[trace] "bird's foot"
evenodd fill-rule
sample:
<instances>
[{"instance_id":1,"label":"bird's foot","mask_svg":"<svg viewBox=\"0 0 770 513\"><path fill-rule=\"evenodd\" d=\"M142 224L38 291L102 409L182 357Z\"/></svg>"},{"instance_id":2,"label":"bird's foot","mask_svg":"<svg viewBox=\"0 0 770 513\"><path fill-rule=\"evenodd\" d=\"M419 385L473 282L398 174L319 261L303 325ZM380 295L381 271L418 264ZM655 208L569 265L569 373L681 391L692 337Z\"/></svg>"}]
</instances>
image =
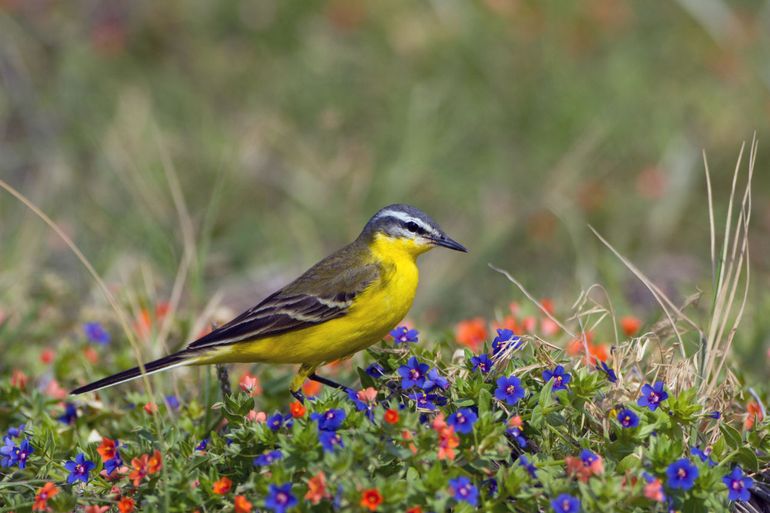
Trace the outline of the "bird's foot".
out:
<instances>
[{"instance_id":1,"label":"bird's foot","mask_svg":"<svg viewBox=\"0 0 770 513\"><path fill-rule=\"evenodd\" d=\"M305 397L301 390L292 390L291 393L294 398L299 402L303 404L304 404L306 398Z\"/></svg>"}]
</instances>

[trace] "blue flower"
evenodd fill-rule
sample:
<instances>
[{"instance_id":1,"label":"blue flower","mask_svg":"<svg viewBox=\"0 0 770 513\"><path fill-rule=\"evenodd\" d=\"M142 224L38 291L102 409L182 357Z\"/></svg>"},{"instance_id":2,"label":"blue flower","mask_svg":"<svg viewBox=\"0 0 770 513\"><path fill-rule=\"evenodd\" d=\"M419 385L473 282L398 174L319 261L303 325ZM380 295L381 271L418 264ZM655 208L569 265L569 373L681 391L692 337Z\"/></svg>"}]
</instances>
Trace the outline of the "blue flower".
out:
<instances>
[{"instance_id":1,"label":"blue flower","mask_svg":"<svg viewBox=\"0 0 770 513\"><path fill-rule=\"evenodd\" d=\"M297 504L297 499L292 492L292 483L288 483L280 486L278 486L271 484L269 486L268 495L265 500L265 507L272 510L275 513L283 513L288 509Z\"/></svg>"},{"instance_id":2,"label":"blue flower","mask_svg":"<svg viewBox=\"0 0 770 513\"><path fill-rule=\"evenodd\" d=\"M682 458L671 463L666 470L668 488L676 489L689 490L694 486L694 482L699 474L698 468L694 465L686 458Z\"/></svg>"},{"instance_id":3,"label":"blue flower","mask_svg":"<svg viewBox=\"0 0 770 513\"><path fill-rule=\"evenodd\" d=\"M715 420L719 420L721 417L721 413L718 411L713 411L709 413L706 416Z\"/></svg>"},{"instance_id":4,"label":"blue flower","mask_svg":"<svg viewBox=\"0 0 770 513\"><path fill-rule=\"evenodd\" d=\"M87 460L85 454L81 453L76 456L75 461L71 460L67 461L64 466L70 473L68 476L67 481L70 485L78 481L82 481L84 484L88 482L90 473L96 466L94 462Z\"/></svg>"},{"instance_id":5,"label":"blue flower","mask_svg":"<svg viewBox=\"0 0 770 513\"><path fill-rule=\"evenodd\" d=\"M433 394L427 394L423 391L419 391L411 394L410 393L408 397L416 402L416 406L422 409L426 409L431 411L435 411L436 407L435 402L434 402L437 396Z\"/></svg>"},{"instance_id":6,"label":"blue flower","mask_svg":"<svg viewBox=\"0 0 770 513\"><path fill-rule=\"evenodd\" d=\"M494 394L497 399L504 402L509 405L514 405L525 396L525 390L521 385L521 381L515 376L512 375L508 377L501 376L497 380L497 387Z\"/></svg>"},{"instance_id":7,"label":"blue flower","mask_svg":"<svg viewBox=\"0 0 770 513\"><path fill-rule=\"evenodd\" d=\"M103 345L108 345L111 339L110 335L103 327L100 323L92 322L83 324L83 330L85 335L89 341Z\"/></svg>"},{"instance_id":8,"label":"blue flower","mask_svg":"<svg viewBox=\"0 0 770 513\"><path fill-rule=\"evenodd\" d=\"M328 409L324 414L314 413L311 415L311 419L317 421L319 431L337 431L346 417L344 410L338 409Z\"/></svg>"},{"instance_id":9,"label":"blue flower","mask_svg":"<svg viewBox=\"0 0 770 513\"><path fill-rule=\"evenodd\" d=\"M697 447L693 446L691 449L691 455L696 456L703 462L707 463L710 468L716 466L716 462L710 457L710 451L708 448L705 452Z\"/></svg>"},{"instance_id":10,"label":"blue flower","mask_svg":"<svg viewBox=\"0 0 770 513\"><path fill-rule=\"evenodd\" d=\"M384 376L384 368L380 364L375 362L369 365L365 370L366 374L373 378L377 379Z\"/></svg>"},{"instance_id":11,"label":"blue flower","mask_svg":"<svg viewBox=\"0 0 770 513\"><path fill-rule=\"evenodd\" d=\"M390 335L393 337L395 344L408 343L414 343L418 342L419 331L415 329L409 329L405 326L400 326L390 331Z\"/></svg>"},{"instance_id":12,"label":"blue flower","mask_svg":"<svg viewBox=\"0 0 770 513\"><path fill-rule=\"evenodd\" d=\"M571 376L569 373L565 373L564 367L558 364L553 371L547 369L543 371L542 376L545 382L553 380L552 390L554 391L567 389L567 385L571 380Z\"/></svg>"},{"instance_id":13,"label":"blue flower","mask_svg":"<svg viewBox=\"0 0 770 513\"><path fill-rule=\"evenodd\" d=\"M171 410L176 410L180 407L180 403L178 399L175 395L167 395L165 398L166 403Z\"/></svg>"},{"instance_id":14,"label":"blue flower","mask_svg":"<svg viewBox=\"0 0 770 513\"><path fill-rule=\"evenodd\" d=\"M398 372L402 378L401 385L403 389L408 389L414 387L422 388L425 383L425 377L429 370L429 365L419 362L416 357L412 356L408 361L406 365L399 367Z\"/></svg>"},{"instance_id":15,"label":"blue flower","mask_svg":"<svg viewBox=\"0 0 770 513\"><path fill-rule=\"evenodd\" d=\"M472 506L477 506L478 500L478 490L467 477L462 476L454 479L449 480L450 491L455 500L466 502Z\"/></svg>"},{"instance_id":16,"label":"blue flower","mask_svg":"<svg viewBox=\"0 0 770 513\"><path fill-rule=\"evenodd\" d=\"M117 449L116 449L114 457L104 462L104 468L108 476L111 475L114 471L123 466L124 463Z\"/></svg>"},{"instance_id":17,"label":"blue flower","mask_svg":"<svg viewBox=\"0 0 770 513\"><path fill-rule=\"evenodd\" d=\"M0 453L3 457L0 463L3 467L9 467L15 465L19 462L19 456L20 448L16 446L11 437L4 437L3 441L5 445L2 447L0 447Z\"/></svg>"},{"instance_id":18,"label":"blue flower","mask_svg":"<svg viewBox=\"0 0 770 513\"><path fill-rule=\"evenodd\" d=\"M724 476L722 479L728 490L728 498L732 501L747 501L752 497L749 491L753 486L753 481L750 477L746 476L740 467L736 465L730 474Z\"/></svg>"},{"instance_id":19,"label":"blue flower","mask_svg":"<svg viewBox=\"0 0 770 513\"><path fill-rule=\"evenodd\" d=\"M429 371L423 386L423 389L427 392L432 391L438 388L442 390L446 390L449 386L448 380L439 374L435 368Z\"/></svg>"},{"instance_id":20,"label":"blue flower","mask_svg":"<svg viewBox=\"0 0 770 513\"><path fill-rule=\"evenodd\" d=\"M505 431L512 437L513 437L521 448L526 448L527 444L528 443L526 439L523 435L521 429L517 427L510 427Z\"/></svg>"},{"instance_id":21,"label":"blue flower","mask_svg":"<svg viewBox=\"0 0 770 513\"><path fill-rule=\"evenodd\" d=\"M318 436L321 444L323 448L324 452L333 452L337 446L344 447L343 439L340 434L334 431L319 431Z\"/></svg>"},{"instance_id":22,"label":"blue flower","mask_svg":"<svg viewBox=\"0 0 770 513\"><path fill-rule=\"evenodd\" d=\"M70 403L65 403L65 411L62 415L58 417L58 420L63 423L69 425L74 423L78 416L77 414L77 410L74 404Z\"/></svg>"},{"instance_id":23,"label":"blue flower","mask_svg":"<svg viewBox=\"0 0 770 513\"><path fill-rule=\"evenodd\" d=\"M615 372L612 368L608 366L606 362L597 359L598 363L596 369L604 373L609 381L612 383L617 383L617 376Z\"/></svg>"},{"instance_id":24,"label":"blue flower","mask_svg":"<svg viewBox=\"0 0 770 513\"><path fill-rule=\"evenodd\" d=\"M642 388L642 394L637 401L637 405L641 407L648 407L650 411L654 411L659 407L660 403L668 398L668 394L664 389L664 385L663 381L657 381L652 387L648 384L644 384Z\"/></svg>"},{"instance_id":25,"label":"blue flower","mask_svg":"<svg viewBox=\"0 0 770 513\"><path fill-rule=\"evenodd\" d=\"M20 444L18 449L17 458L17 464L20 469L24 469L30 456L34 451L28 439L24 439Z\"/></svg>"},{"instance_id":26,"label":"blue flower","mask_svg":"<svg viewBox=\"0 0 770 513\"><path fill-rule=\"evenodd\" d=\"M596 461L599 459L599 456L595 453L587 449L582 449L579 456L584 466L589 467Z\"/></svg>"},{"instance_id":27,"label":"blue flower","mask_svg":"<svg viewBox=\"0 0 770 513\"><path fill-rule=\"evenodd\" d=\"M508 329L497 329L497 335L493 340L492 345L493 357L504 351L507 347L512 345L514 350L518 348L520 342L520 338L514 335L513 331Z\"/></svg>"},{"instance_id":28,"label":"blue flower","mask_svg":"<svg viewBox=\"0 0 770 513\"><path fill-rule=\"evenodd\" d=\"M272 450L264 453L253 459L253 466L269 466L274 462L283 458L283 453L279 450Z\"/></svg>"},{"instance_id":29,"label":"blue flower","mask_svg":"<svg viewBox=\"0 0 770 513\"><path fill-rule=\"evenodd\" d=\"M493 362L486 353L482 355L471 357L472 368L475 372L477 370L484 374L490 373L489 372L493 366Z\"/></svg>"},{"instance_id":30,"label":"blue flower","mask_svg":"<svg viewBox=\"0 0 770 513\"><path fill-rule=\"evenodd\" d=\"M519 465L523 467L529 474L532 478L536 478L537 476L536 474L537 470L536 466L530 461L526 455L522 454L517 459Z\"/></svg>"},{"instance_id":31,"label":"blue flower","mask_svg":"<svg viewBox=\"0 0 770 513\"><path fill-rule=\"evenodd\" d=\"M623 428L636 428L639 424L639 418L637 414L633 411L627 408L624 408L619 411L617 415L617 419L620 423Z\"/></svg>"},{"instance_id":32,"label":"blue flower","mask_svg":"<svg viewBox=\"0 0 770 513\"><path fill-rule=\"evenodd\" d=\"M282 427L284 419L282 414L278 413L275 413L267 419L266 423L269 428L273 431L278 431Z\"/></svg>"},{"instance_id":33,"label":"blue flower","mask_svg":"<svg viewBox=\"0 0 770 513\"><path fill-rule=\"evenodd\" d=\"M195 448L196 451L205 451L207 448L208 442L209 442L208 438L205 438L201 440L201 441Z\"/></svg>"},{"instance_id":34,"label":"blue flower","mask_svg":"<svg viewBox=\"0 0 770 513\"><path fill-rule=\"evenodd\" d=\"M453 426L456 432L466 434L473 432L473 426L478 418L475 412L468 408L461 408L447 418L447 424Z\"/></svg>"},{"instance_id":35,"label":"blue flower","mask_svg":"<svg viewBox=\"0 0 770 513\"><path fill-rule=\"evenodd\" d=\"M568 494L562 494L551 501L551 505L555 513L577 513L581 511L581 504L579 499Z\"/></svg>"},{"instance_id":36,"label":"blue flower","mask_svg":"<svg viewBox=\"0 0 770 513\"><path fill-rule=\"evenodd\" d=\"M22 424L17 427L10 427L7 432L7 437L13 438L17 438L21 436L24 432L25 425L23 424Z\"/></svg>"}]
</instances>

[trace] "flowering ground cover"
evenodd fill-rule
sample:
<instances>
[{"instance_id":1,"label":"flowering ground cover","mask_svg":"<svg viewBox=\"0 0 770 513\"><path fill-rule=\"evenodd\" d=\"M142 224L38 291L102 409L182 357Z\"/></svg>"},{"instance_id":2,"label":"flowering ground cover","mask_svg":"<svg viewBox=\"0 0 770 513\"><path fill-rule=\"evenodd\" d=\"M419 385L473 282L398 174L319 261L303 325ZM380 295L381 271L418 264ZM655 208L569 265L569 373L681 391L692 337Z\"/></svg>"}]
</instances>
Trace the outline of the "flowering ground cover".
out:
<instances>
[{"instance_id":1,"label":"flowering ground cover","mask_svg":"<svg viewBox=\"0 0 770 513\"><path fill-rule=\"evenodd\" d=\"M71 385L73 369L86 366L91 352L109 348L111 328L89 323L69 338L66 349L40 353L38 364L5 377L0 384L3 438L0 490L2 511L237 511L472 511L478 509L493 511L728 511L732 503L750 500L757 473L770 466L770 429L755 401L747 408L747 393L738 386L699 400L691 376L681 373L681 363L667 364L674 351L660 348L663 330L629 317L621 324L617 344L593 342L609 336L609 320L573 338L561 328L548 301L542 311L512 306L510 314L495 322L478 324L472 338L462 322L454 335L402 326L353 365L337 368L337 379L361 385L349 393L325 388L303 404L292 400L282 387L265 396L266 383L246 372L233 393L218 398L218 383L213 379L186 388L159 401L131 386L73 399L57 383ZM118 367L105 352L97 356L110 369ZM535 319L528 330L520 327L525 318Z\"/></svg>"}]
</instances>

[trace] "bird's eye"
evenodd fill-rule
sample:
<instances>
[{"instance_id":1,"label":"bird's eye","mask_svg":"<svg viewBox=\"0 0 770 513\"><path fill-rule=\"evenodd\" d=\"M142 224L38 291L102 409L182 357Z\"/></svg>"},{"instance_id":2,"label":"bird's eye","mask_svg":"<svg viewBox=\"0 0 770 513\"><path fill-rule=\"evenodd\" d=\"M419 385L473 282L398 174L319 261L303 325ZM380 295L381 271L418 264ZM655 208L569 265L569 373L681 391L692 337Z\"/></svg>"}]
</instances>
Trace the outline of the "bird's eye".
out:
<instances>
[{"instance_id":1,"label":"bird's eye","mask_svg":"<svg viewBox=\"0 0 770 513\"><path fill-rule=\"evenodd\" d=\"M419 231L419 227L415 222L409 221L411 222L407 222L405 226L407 230L411 232L416 233Z\"/></svg>"}]
</instances>

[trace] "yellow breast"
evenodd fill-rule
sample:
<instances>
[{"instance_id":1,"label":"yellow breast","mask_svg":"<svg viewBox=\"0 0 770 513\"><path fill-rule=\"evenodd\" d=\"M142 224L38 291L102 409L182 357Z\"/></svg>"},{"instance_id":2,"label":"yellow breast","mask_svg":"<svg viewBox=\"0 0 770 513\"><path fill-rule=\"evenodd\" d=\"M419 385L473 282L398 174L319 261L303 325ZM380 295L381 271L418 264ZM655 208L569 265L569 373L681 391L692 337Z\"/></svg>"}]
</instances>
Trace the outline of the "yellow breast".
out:
<instances>
[{"instance_id":1,"label":"yellow breast","mask_svg":"<svg viewBox=\"0 0 770 513\"><path fill-rule=\"evenodd\" d=\"M215 356L206 359L206 363L223 362L323 363L351 355L379 341L406 316L413 302L418 282L417 256L426 250L412 242L378 236L370 246L371 260L380 264L381 270L379 278L372 283L356 298L345 316L308 328L254 341L234 344Z\"/></svg>"}]
</instances>

